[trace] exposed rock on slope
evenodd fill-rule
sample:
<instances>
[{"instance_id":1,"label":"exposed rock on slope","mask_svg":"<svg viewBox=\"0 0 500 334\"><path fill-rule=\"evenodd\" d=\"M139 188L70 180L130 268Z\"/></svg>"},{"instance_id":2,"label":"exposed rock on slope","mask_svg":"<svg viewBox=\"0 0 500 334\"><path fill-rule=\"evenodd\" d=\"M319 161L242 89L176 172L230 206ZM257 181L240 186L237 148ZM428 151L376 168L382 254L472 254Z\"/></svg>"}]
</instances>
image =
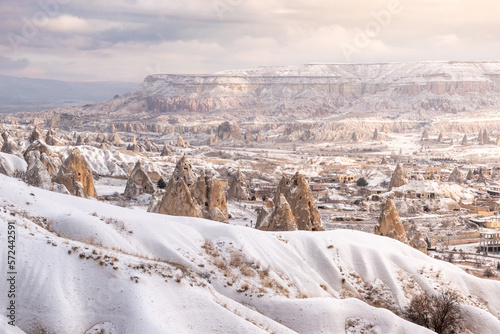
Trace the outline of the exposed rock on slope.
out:
<instances>
[{"instance_id":1,"label":"exposed rock on slope","mask_svg":"<svg viewBox=\"0 0 500 334\"><path fill-rule=\"evenodd\" d=\"M378 235L386 236L397 240L402 242L408 245L408 240L404 226L400 218L397 210L392 199L388 199L382 206L381 214L379 217L378 224L375 228L374 233Z\"/></svg>"},{"instance_id":2,"label":"exposed rock on slope","mask_svg":"<svg viewBox=\"0 0 500 334\"><path fill-rule=\"evenodd\" d=\"M3 142L2 149L1 147L1 152L9 154L19 154L19 148L13 137L6 131L5 130L2 134Z\"/></svg>"},{"instance_id":3,"label":"exposed rock on slope","mask_svg":"<svg viewBox=\"0 0 500 334\"><path fill-rule=\"evenodd\" d=\"M140 162L138 161L135 166L128 179L124 193L125 197L129 198L133 198L138 196L144 193L153 194L155 190L154 184L153 184L148 175L142 168Z\"/></svg>"},{"instance_id":4,"label":"exposed rock on slope","mask_svg":"<svg viewBox=\"0 0 500 334\"><path fill-rule=\"evenodd\" d=\"M94 186L94 182L92 174L84 157L75 147L64 162L59 172L54 181L65 186L68 191L73 195L81 197L96 197L96 192Z\"/></svg>"},{"instance_id":5,"label":"exposed rock on slope","mask_svg":"<svg viewBox=\"0 0 500 334\"><path fill-rule=\"evenodd\" d=\"M458 168L459 167L455 167L450 175L448 179L448 182L461 183L462 183L463 180L461 172Z\"/></svg>"},{"instance_id":6,"label":"exposed rock on slope","mask_svg":"<svg viewBox=\"0 0 500 334\"><path fill-rule=\"evenodd\" d=\"M165 144L160 155L161 156L172 156L174 155L171 149L166 145Z\"/></svg>"},{"instance_id":7,"label":"exposed rock on slope","mask_svg":"<svg viewBox=\"0 0 500 334\"><path fill-rule=\"evenodd\" d=\"M389 188L390 189L402 186L408 183L408 178L403 168L400 164L397 164L396 168L393 173L390 181Z\"/></svg>"},{"instance_id":8,"label":"exposed rock on slope","mask_svg":"<svg viewBox=\"0 0 500 334\"><path fill-rule=\"evenodd\" d=\"M256 229L266 229L271 230L270 227L274 227L293 228L295 225L298 230L315 231L323 231L324 229L322 225L318 210L315 204L313 196L305 177L297 172L292 178L283 177L277 189L272 205L272 209L266 208L270 214L260 213L256 225ZM294 225L287 220L291 217L286 208L276 206L280 204L290 207L294 221ZM273 218L275 223L271 224ZM285 201L280 198L283 196Z\"/></svg>"},{"instance_id":9,"label":"exposed rock on slope","mask_svg":"<svg viewBox=\"0 0 500 334\"><path fill-rule=\"evenodd\" d=\"M27 171L25 177L26 182L30 185L33 186L48 190L52 190L53 188L51 177L44 164L41 160L41 155L46 153L41 153L37 149L28 153L25 157L28 163Z\"/></svg>"},{"instance_id":10,"label":"exposed rock on slope","mask_svg":"<svg viewBox=\"0 0 500 334\"><path fill-rule=\"evenodd\" d=\"M258 224L258 229L266 231L296 231L297 229L296 219L289 204L284 195L281 194L273 199L272 205L273 211L269 212L269 216L264 217L267 219L260 220Z\"/></svg>"},{"instance_id":11,"label":"exposed rock on slope","mask_svg":"<svg viewBox=\"0 0 500 334\"><path fill-rule=\"evenodd\" d=\"M228 196L235 199L240 200L248 200L249 198L249 194L248 187L240 170L238 170L231 180L230 187L228 191Z\"/></svg>"}]
</instances>

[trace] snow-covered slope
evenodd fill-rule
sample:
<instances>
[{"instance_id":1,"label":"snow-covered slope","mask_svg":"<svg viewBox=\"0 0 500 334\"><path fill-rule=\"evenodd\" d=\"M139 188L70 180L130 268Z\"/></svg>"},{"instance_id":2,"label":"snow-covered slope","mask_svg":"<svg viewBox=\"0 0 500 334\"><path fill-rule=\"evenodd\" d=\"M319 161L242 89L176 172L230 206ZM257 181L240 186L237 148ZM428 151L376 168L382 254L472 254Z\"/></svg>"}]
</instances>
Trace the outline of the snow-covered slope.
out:
<instances>
[{"instance_id":1,"label":"snow-covered slope","mask_svg":"<svg viewBox=\"0 0 500 334\"><path fill-rule=\"evenodd\" d=\"M17 324L25 333L95 333L99 327L109 329L101 333L352 333L425 333L430 332L401 319L395 313L408 304L412 296L422 291L432 292L441 287L453 288L460 294L469 329L473 333L499 333L500 301L496 293L500 287L500 282L480 279L469 275L453 265L432 259L411 248L391 239L353 231L271 233L199 219L159 215L137 211L30 187L18 180L0 174L0 229L1 245L6 245L6 221L15 221L17 237ZM6 284L1 284L0 303L6 305ZM6 272L6 256L2 256L0 262L1 272ZM10 330L1 317L0 328Z\"/></svg>"}]
</instances>

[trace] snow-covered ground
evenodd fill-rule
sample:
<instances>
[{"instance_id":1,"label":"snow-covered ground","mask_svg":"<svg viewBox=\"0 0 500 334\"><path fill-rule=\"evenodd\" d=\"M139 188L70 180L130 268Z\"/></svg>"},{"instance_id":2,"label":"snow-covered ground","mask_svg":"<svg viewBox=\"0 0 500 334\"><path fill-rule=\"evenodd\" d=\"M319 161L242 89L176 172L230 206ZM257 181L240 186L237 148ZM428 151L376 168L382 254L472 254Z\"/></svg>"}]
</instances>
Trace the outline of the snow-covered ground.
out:
<instances>
[{"instance_id":1,"label":"snow-covered ground","mask_svg":"<svg viewBox=\"0 0 500 334\"><path fill-rule=\"evenodd\" d=\"M195 218L165 216L122 208L99 202L46 191L28 186L19 180L0 175L0 224L1 245L6 245L6 221L16 221L17 273L17 326L27 333L135 333L429 333L429 331L406 321L396 315L417 294L423 291L431 293L440 288L449 288L457 291L460 297L469 333L500 333L500 300L496 293L500 288L500 282L476 278L451 264L436 260L392 239L355 231L305 232L272 233ZM0 303L6 305L6 284L1 284ZM2 256L0 262L1 272L6 272L6 256ZM11 331L2 315L0 322L3 331Z\"/></svg>"}]
</instances>

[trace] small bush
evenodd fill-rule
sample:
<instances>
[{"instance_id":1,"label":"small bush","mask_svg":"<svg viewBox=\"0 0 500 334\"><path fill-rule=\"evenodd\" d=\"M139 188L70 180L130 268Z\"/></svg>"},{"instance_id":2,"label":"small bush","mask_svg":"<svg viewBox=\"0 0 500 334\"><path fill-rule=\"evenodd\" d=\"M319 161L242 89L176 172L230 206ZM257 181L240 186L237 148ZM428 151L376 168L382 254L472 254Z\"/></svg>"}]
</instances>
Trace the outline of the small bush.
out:
<instances>
[{"instance_id":1,"label":"small bush","mask_svg":"<svg viewBox=\"0 0 500 334\"><path fill-rule=\"evenodd\" d=\"M358 179L357 182L357 186L361 187L365 187L369 184L368 183L365 178L362 177Z\"/></svg>"},{"instance_id":2,"label":"small bush","mask_svg":"<svg viewBox=\"0 0 500 334\"><path fill-rule=\"evenodd\" d=\"M160 178L157 183L158 188L162 189L166 188L167 185L166 184L164 180L162 179L164 178Z\"/></svg>"},{"instance_id":3,"label":"small bush","mask_svg":"<svg viewBox=\"0 0 500 334\"><path fill-rule=\"evenodd\" d=\"M483 273L483 276L488 278L495 277L496 275L496 273L490 268L486 268Z\"/></svg>"},{"instance_id":4,"label":"small bush","mask_svg":"<svg viewBox=\"0 0 500 334\"><path fill-rule=\"evenodd\" d=\"M409 305L404 312L404 317L408 320L419 325L433 330L439 334L444 334L459 333L463 322L463 315L460 309L459 298L455 292L447 290L432 296L424 293L413 298Z\"/></svg>"}]
</instances>

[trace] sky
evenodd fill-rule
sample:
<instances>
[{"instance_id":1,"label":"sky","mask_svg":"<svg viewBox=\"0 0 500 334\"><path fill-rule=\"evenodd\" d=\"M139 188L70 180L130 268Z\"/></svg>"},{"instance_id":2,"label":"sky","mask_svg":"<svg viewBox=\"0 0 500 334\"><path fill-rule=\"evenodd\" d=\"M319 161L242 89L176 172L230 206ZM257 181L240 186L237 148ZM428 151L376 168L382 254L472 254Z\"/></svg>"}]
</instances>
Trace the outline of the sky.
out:
<instances>
[{"instance_id":1,"label":"sky","mask_svg":"<svg viewBox=\"0 0 500 334\"><path fill-rule=\"evenodd\" d=\"M157 73L213 73L223 70L314 63L358 63L448 60L497 60L500 53L499 20L500 0L230 0L85 0L0 0L0 74L7 75L71 81L113 81L142 82L147 75Z\"/></svg>"}]
</instances>

